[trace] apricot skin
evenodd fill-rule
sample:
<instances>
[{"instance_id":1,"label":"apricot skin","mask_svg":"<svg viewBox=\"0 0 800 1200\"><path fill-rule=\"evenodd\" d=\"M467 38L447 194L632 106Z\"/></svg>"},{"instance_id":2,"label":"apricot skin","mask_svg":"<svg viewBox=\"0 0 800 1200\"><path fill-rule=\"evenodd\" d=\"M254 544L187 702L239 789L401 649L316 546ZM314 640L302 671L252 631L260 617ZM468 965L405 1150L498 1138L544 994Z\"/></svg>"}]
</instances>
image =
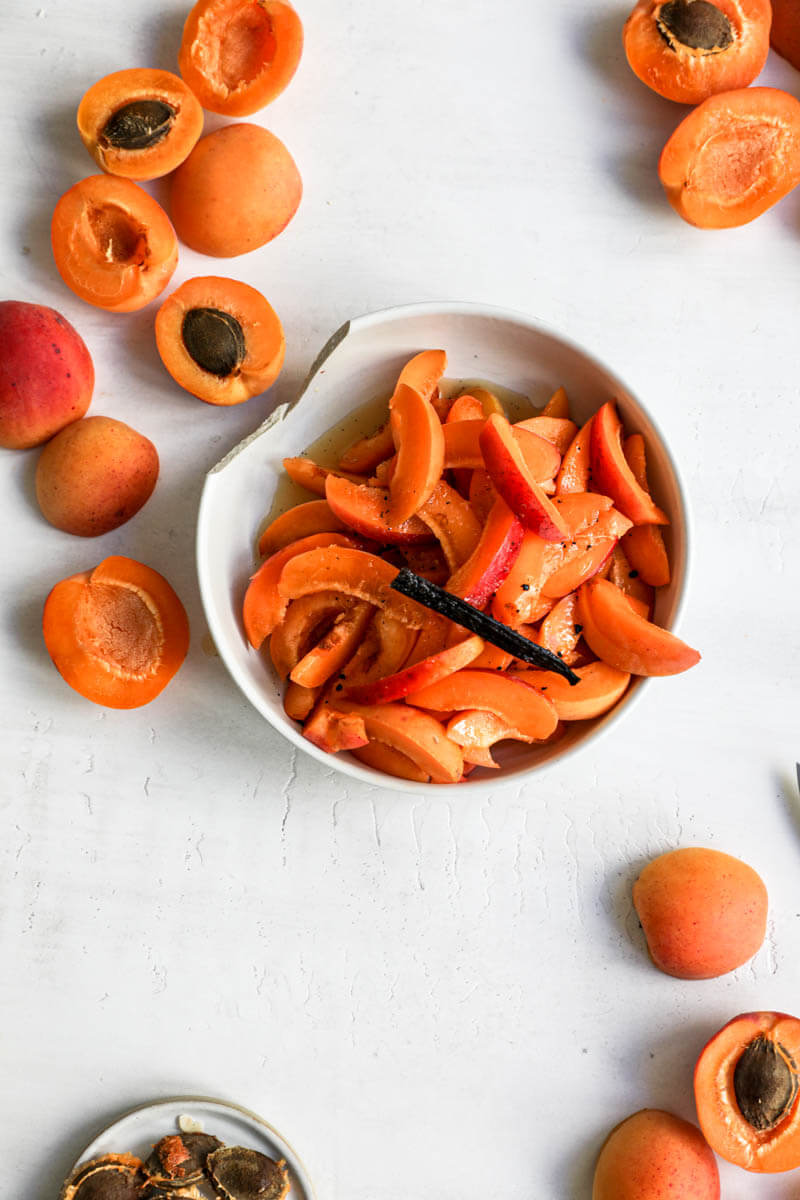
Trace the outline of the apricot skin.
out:
<instances>
[{"instance_id":1,"label":"apricot skin","mask_svg":"<svg viewBox=\"0 0 800 1200\"><path fill-rule=\"evenodd\" d=\"M265 128L248 123L238 123L225 126L202 138L172 177L170 208L173 223L180 239L192 249L214 257L232 257L248 252L269 242L286 227L299 205L302 193L302 182L296 165L285 145Z\"/></svg>"},{"instance_id":2,"label":"apricot skin","mask_svg":"<svg viewBox=\"0 0 800 1200\"><path fill-rule=\"evenodd\" d=\"M88 349L72 325L53 308L11 300L0 302L0 446L11 449L29 448L43 443L67 425L83 416L91 400L94 383L94 368Z\"/></svg>"},{"instance_id":3,"label":"apricot skin","mask_svg":"<svg viewBox=\"0 0 800 1200\"><path fill-rule=\"evenodd\" d=\"M645 934L652 960L663 972L684 979L713 978L729 972L747 962L759 949L765 936L768 902L766 888L758 874L741 860L713 849L691 847L671 851L655 859L644 868L633 888L633 901Z\"/></svg>"},{"instance_id":4,"label":"apricot skin","mask_svg":"<svg viewBox=\"0 0 800 1200\"><path fill-rule=\"evenodd\" d=\"M602 1147L595 1170L592 1200L719 1200L720 1190L718 1170L713 1153L695 1126L665 1111L646 1109L633 1114L613 1130Z\"/></svg>"},{"instance_id":5,"label":"apricot skin","mask_svg":"<svg viewBox=\"0 0 800 1200\"><path fill-rule=\"evenodd\" d=\"M37 498L43 515L55 527L78 536L93 537L106 533L128 521L143 505L151 495L158 477L159 463L157 452L151 441L123 422L102 416L84 419L69 426L49 442L40 455L36 473Z\"/></svg>"}]
</instances>

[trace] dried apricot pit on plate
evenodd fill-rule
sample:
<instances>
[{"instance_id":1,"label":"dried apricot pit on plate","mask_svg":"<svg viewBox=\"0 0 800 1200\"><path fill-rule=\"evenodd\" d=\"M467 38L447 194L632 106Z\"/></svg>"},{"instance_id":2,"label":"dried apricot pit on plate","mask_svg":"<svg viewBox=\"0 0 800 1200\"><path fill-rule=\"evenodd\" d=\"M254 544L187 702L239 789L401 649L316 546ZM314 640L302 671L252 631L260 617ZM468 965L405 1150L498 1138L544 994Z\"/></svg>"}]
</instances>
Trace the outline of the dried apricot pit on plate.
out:
<instances>
[{"instance_id":1,"label":"dried apricot pit on plate","mask_svg":"<svg viewBox=\"0 0 800 1200\"><path fill-rule=\"evenodd\" d=\"M205 1177L206 1162L209 1154L222 1147L223 1143L215 1136L201 1132L166 1136L156 1143L144 1166L145 1173L149 1184L163 1190L164 1194L176 1195L176 1189L191 1188L200 1183Z\"/></svg>"},{"instance_id":2,"label":"dried apricot pit on plate","mask_svg":"<svg viewBox=\"0 0 800 1200\"><path fill-rule=\"evenodd\" d=\"M184 79L206 109L220 114L239 117L253 114L279 95L292 79L300 60L303 44L303 28L299 17L291 5L283 0L198 0L186 20L179 55L179 68Z\"/></svg>"},{"instance_id":3,"label":"dried apricot pit on plate","mask_svg":"<svg viewBox=\"0 0 800 1200\"><path fill-rule=\"evenodd\" d=\"M106 76L91 87L80 101L77 116L78 130L86 148L99 167L111 174L137 180L150 180L164 175L175 169L186 157L201 135L203 126L202 108L193 93L179 77L167 71L135 68L116 72Z\"/></svg>"},{"instance_id":4,"label":"dried apricot pit on plate","mask_svg":"<svg viewBox=\"0 0 800 1200\"><path fill-rule=\"evenodd\" d=\"M182 664L188 650L189 626L183 605L165 578L142 563L120 556L108 557L95 568L60 581L52 590L44 606L43 637L52 660L67 683L90 701L113 708L134 708L149 702L160 693Z\"/></svg>"},{"instance_id":5,"label":"dried apricot pit on plate","mask_svg":"<svg viewBox=\"0 0 800 1200\"><path fill-rule=\"evenodd\" d=\"M129 1154L108 1154L88 1162L80 1164L63 1185L59 1200L138 1200L144 1181L141 1160Z\"/></svg>"},{"instance_id":6,"label":"dried apricot pit on plate","mask_svg":"<svg viewBox=\"0 0 800 1200\"><path fill-rule=\"evenodd\" d=\"M697 104L714 94L748 86L762 70L768 54L771 13L769 0L669 0L638 0L625 25L622 37L627 58L634 73L653 90L668 99L689 104Z\"/></svg>"},{"instance_id":7,"label":"dried apricot pit on plate","mask_svg":"<svg viewBox=\"0 0 800 1200\"><path fill-rule=\"evenodd\" d=\"M764 1173L788 1171L800 1167L800 1115L798 1101L800 1046L800 1020L782 1013L754 1012L735 1017L707 1043L697 1062L694 1079L695 1096L699 1121L708 1142L720 1156L750 1171Z\"/></svg>"},{"instance_id":8,"label":"dried apricot pit on plate","mask_svg":"<svg viewBox=\"0 0 800 1200\"><path fill-rule=\"evenodd\" d=\"M128 312L140 309L161 293L166 286L177 264L177 239L166 213L150 195L130 180L106 175L95 175L78 182L59 199L53 215L51 229L52 247L57 268L67 286L82 299L98 307L115 312Z\"/></svg>"},{"instance_id":9,"label":"dried apricot pit on plate","mask_svg":"<svg viewBox=\"0 0 800 1200\"><path fill-rule=\"evenodd\" d=\"M302 194L302 183L298 169L285 145L268 130L249 122L226 126L202 138L172 177L171 213L179 238L194 250L216 257L232 257L252 250L270 241L285 228L297 210Z\"/></svg>"},{"instance_id":10,"label":"dried apricot pit on plate","mask_svg":"<svg viewBox=\"0 0 800 1200\"><path fill-rule=\"evenodd\" d=\"M243 1147L227 1146L210 1153L207 1161L209 1177L218 1193L226 1200L283 1200L289 1190L290 1183L285 1160L276 1161L257 1151Z\"/></svg>"},{"instance_id":11,"label":"dried apricot pit on plate","mask_svg":"<svg viewBox=\"0 0 800 1200\"><path fill-rule=\"evenodd\" d=\"M7 300L0 302L0 446L11 449L29 448L46 441L65 426L83 416L90 403L94 385L94 367L89 351L79 334L67 320L52 308L23 302Z\"/></svg>"},{"instance_id":12,"label":"dried apricot pit on plate","mask_svg":"<svg viewBox=\"0 0 800 1200\"><path fill-rule=\"evenodd\" d=\"M595 1170L592 1200L719 1200L720 1188L718 1169L712 1152L695 1126L665 1111L646 1109L632 1115L613 1129L601 1150Z\"/></svg>"},{"instance_id":13,"label":"dried apricot pit on plate","mask_svg":"<svg viewBox=\"0 0 800 1200\"><path fill-rule=\"evenodd\" d=\"M54 437L41 452L36 470L36 492L41 512L50 523L63 531L85 537L98 536L118 527L134 516L149 498L158 479L159 461L156 449L150 440L126 424L108 417L96 416L74 422Z\"/></svg>"},{"instance_id":14,"label":"dried apricot pit on plate","mask_svg":"<svg viewBox=\"0 0 800 1200\"><path fill-rule=\"evenodd\" d=\"M713 849L688 847L662 854L645 867L633 887L633 901L647 940L649 952L655 965L670 975L685 979L702 979L720 976L744 964L759 950L765 936L768 904L766 889L759 875L741 860Z\"/></svg>"},{"instance_id":15,"label":"dried apricot pit on plate","mask_svg":"<svg viewBox=\"0 0 800 1200\"><path fill-rule=\"evenodd\" d=\"M705 101L682 121L664 146L658 165L659 176L670 204L685 221L701 228L730 228L748 223L778 202L800 182L800 101L780 89L759 87L721 93Z\"/></svg>"},{"instance_id":16,"label":"dried apricot pit on plate","mask_svg":"<svg viewBox=\"0 0 800 1200\"><path fill-rule=\"evenodd\" d=\"M265 298L255 289L238 281L216 277L203 277L187 281L168 297L159 310L155 325L157 346L165 367L179 385L208 403L227 406L240 403L268 389L278 376L284 360L285 339L279 318Z\"/></svg>"}]
</instances>

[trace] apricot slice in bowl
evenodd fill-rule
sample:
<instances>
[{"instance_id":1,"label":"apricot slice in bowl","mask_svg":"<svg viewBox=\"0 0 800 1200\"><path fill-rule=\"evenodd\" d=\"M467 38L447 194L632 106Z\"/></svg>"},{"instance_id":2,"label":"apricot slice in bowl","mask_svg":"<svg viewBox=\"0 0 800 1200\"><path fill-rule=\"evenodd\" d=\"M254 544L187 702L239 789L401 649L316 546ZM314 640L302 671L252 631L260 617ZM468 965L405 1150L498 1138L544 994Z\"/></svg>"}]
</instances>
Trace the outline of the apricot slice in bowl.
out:
<instances>
[{"instance_id":1,"label":"apricot slice in bowl","mask_svg":"<svg viewBox=\"0 0 800 1200\"><path fill-rule=\"evenodd\" d=\"M299 64L303 46L303 28L299 16L291 5L283 0L198 0L190 12L185 24L178 58L181 75L206 109L223 115L240 117L253 114L278 96L290 82Z\"/></svg>"},{"instance_id":2,"label":"apricot slice in bowl","mask_svg":"<svg viewBox=\"0 0 800 1200\"><path fill-rule=\"evenodd\" d=\"M165 367L179 385L207 403L222 406L239 404L267 390L279 375L285 356L285 340L281 322L269 303L255 288L236 280L212 276L187 280L163 302L156 317L155 331L158 350Z\"/></svg>"},{"instance_id":3,"label":"apricot slice in bowl","mask_svg":"<svg viewBox=\"0 0 800 1200\"><path fill-rule=\"evenodd\" d=\"M710 1146L723 1158L752 1172L771 1173L792 1170L800 1166L800 1106L798 1102L798 1062L800 1058L800 1019L781 1013L755 1012L740 1015L723 1027L705 1046L696 1065L694 1077L695 1098L700 1125Z\"/></svg>"},{"instance_id":4,"label":"apricot slice in bowl","mask_svg":"<svg viewBox=\"0 0 800 1200\"><path fill-rule=\"evenodd\" d=\"M800 182L800 100L777 88L757 87L725 92L704 101L681 122L666 143L659 159L658 174L670 204L685 221L701 228L729 228L747 224L775 204Z\"/></svg>"},{"instance_id":5,"label":"apricot slice in bowl","mask_svg":"<svg viewBox=\"0 0 800 1200\"><path fill-rule=\"evenodd\" d=\"M140 309L161 293L166 286L177 264L178 249L175 233L166 214L156 200L130 180L107 175L93 175L77 183L57 201L51 224L52 247L57 268L67 286L82 299L95 306L112 312L128 312Z\"/></svg>"},{"instance_id":6,"label":"apricot slice in bowl","mask_svg":"<svg viewBox=\"0 0 800 1200\"><path fill-rule=\"evenodd\" d=\"M592 1200L711 1200L719 1200L720 1188L718 1168L712 1152L695 1126L663 1110L646 1109L633 1114L614 1128L602 1147L595 1169Z\"/></svg>"},{"instance_id":7,"label":"apricot slice in bowl","mask_svg":"<svg viewBox=\"0 0 800 1200\"><path fill-rule=\"evenodd\" d=\"M682 979L705 979L720 976L741 966L757 953L765 937L768 906L767 891L759 875L740 859L713 849L698 847L685 847L660 855L643 869L633 888L633 900L654 964L666 973Z\"/></svg>"},{"instance_id":8,"label":"apricot slice in bowl","mask_svg":"<svg viewBox=\"0 0 800 1200\"><path fill-rule=\"evenodd\" d=\"M624 48L630 67L642 82L667 99L688 104L697 104L714 94L748 86L758 75L765 64L769 48L771 12L768 0L648 0L639 0L626 22L623 33Z\"/></svg>"},{"instance_id":9,"label":"apricot slice in bowl","mask_svg":"<svg viewBox=\"0 0 800 1200\"><path fill-rule=\"evenodd\" d=\"M58 671L70 686L94 703L114 708L134 708L148 703L159 694L181 666L189 646L189 624L183 605L167 581L152 568L124 556L111 556L92 569L60 581L51 591L44 606L43 631L46 647Z\"/></svg>"},{"instance_id":10,"label":"apricot slice in bowl","mask_svg":"<svg viewBox=\"0 0 800 1200\"><path fill-rule=\"evenodd\" d=\"M240 123L225 126L202 138L172 176L171 213L179 238L194 250L215 257L231 257L248 252L269 242L283 230L296 212L302 193L302 181L295 162L282 141L266 129L250 123Z\"/></svg>"},{"instance_id":11,"label":"apricot slice in bowl","mask_svg":"<svg viewBox=\"0 0 800 1200\"><path fill-rule=\"evenodd\" d=\"M112 73L99 80L85 93L78 107L77 120L78 131L89 153L100 168L110 174L137 180L150 180L163 176L176 168L187 156L201 135L203 127L203 112L197 98L183 80L170 72L149 68L133 68Z\"/></svg>"}]
</instances>

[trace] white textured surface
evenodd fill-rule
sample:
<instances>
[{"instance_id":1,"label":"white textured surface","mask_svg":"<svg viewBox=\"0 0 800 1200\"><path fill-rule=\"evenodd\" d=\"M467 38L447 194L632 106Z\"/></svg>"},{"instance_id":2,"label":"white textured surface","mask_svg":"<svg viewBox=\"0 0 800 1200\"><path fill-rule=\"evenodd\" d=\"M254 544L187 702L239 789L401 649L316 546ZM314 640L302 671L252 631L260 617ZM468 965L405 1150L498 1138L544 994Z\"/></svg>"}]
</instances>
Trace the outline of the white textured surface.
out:
<instances>
[{"instance_id":1,"label":"white textured surface","mask_svg":"<svg viewBox=\"0 0 800 1200\"><path fill-rule=\"evenodd\" d=\"M151 311L115 318L81 304L61 284L48 253L48 221L58 194L92 168L72 124L79 95L101 74L132 65L173 66L185 4L171 0L5 0L0 41L2 293L55 305L79 327L98 366L94 411L124 418L156 440L163 476L152 501L129 525L91 544L46 526L31 497L35 453L0 452L4 544L0 617L0 903L4 1192L45 1200L95 1127L134 1102L181 1091L231 1096L276 1123L304 1157L321 1198L404 1200L410 1195L586 1198L595 1154L608 1127L635 1108L658 1104L692 1117L691 1066L703 1040L734 1013L758 1007L797 1010L799 990L797 875L800 806L791 773L798 748L798 546L797 295L800 199L796 194L749 228L705 235L682 224L663 201L654 171L659 148L683 111L651 95L627 72L618 41L625 10L613 4L445 1L302 3L308 44L296 82L262 117L296 155L307 189L298 217L274 244L230 264L183 253L176 281L200 273L230 273L262 288L282 317L290 340L286 371L269 397L228 412L205 407L171 385L154 352ZM652 407L693 487L696 568L682 632L705 652L701 668L652 688L620 734L534 790L500 789L465 798L455 789L428 803L351 784L291 750L249 708L204 646L193 564L193 518L204 470L296 387L326 336L350 315L390 304L442 296L498 303L540 315L602 355ZM138 712L103 712L72 693L54 672L40 639L40 608L52 583L114 551L141 558L167 574L188 605L193 631L190 660L158 702ZM681 843L708 843L745 857L765 875L772 904L769 940L751 966L715 983L681 984L650 968L629 902L629 882L648 855ZM794 1183L723 1168L725 1200L785 1198ZM800 77L775 59L765 77L797 91Z\"/></svg>"}]
</instances>

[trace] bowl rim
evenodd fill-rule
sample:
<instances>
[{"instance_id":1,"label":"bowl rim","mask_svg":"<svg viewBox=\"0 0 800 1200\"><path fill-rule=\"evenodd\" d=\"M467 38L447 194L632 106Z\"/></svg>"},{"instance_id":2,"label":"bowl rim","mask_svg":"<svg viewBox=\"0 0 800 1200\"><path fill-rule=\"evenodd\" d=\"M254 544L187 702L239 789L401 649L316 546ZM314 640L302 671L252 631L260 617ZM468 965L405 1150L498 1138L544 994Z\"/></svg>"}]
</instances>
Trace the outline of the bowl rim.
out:
<instances>
[{"instance_id":1,"label":"bowl rim","mask_svg":"<svg viewBox=\"0 0 800 1200\"><path fill-rule=\"evenodd\" d=\"M484 317L515 324L554 340L604 374L644 411L656 435L674 481L683 532L683 566L681 586L676 595L669 631L676 632L683 617L692 569L694 528L686 483L656 417L634 389L594 351L546 321L516 309L473 301L436 301L430 300L385 307L346 320L333 332L316 355L295 398L275 408L265 420L207 471L199 501L195 543L196 568L203 611L217 652L230 677L252 705L276 731L327 768L340 771L371 786L416 795L441 795L443 784L419 783L380 773L342 755L331 755L306 739L294 724L278 724L262 704L258 687L218 649L225 639L211 602L210 573L203 533L208 517L214 476L226 467L244 450L297 405L326 361L348 334L416 316L467 316ZM499 787L508 787L562 766L593 747L639 702L653 680L643 676L622 706L616 705L584 739L549 760L505 776L468 778L458 783L458 789L491 791Z\"/></svg>"}]
</instances>

